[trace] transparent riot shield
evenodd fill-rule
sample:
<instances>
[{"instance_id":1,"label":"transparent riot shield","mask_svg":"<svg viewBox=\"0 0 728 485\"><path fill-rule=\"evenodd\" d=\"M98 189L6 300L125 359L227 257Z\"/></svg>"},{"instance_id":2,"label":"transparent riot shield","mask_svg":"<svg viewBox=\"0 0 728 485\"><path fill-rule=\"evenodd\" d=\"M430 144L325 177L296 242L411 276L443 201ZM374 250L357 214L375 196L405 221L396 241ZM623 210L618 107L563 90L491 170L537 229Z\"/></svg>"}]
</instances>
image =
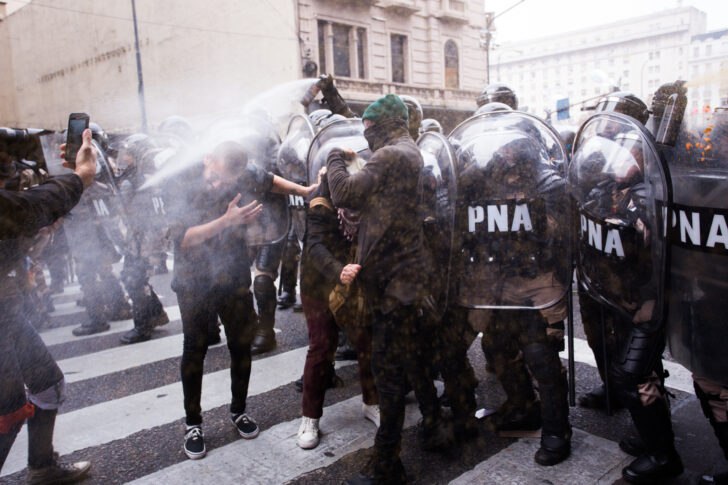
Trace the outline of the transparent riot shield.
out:
<instances>
[{"instance_id":1,"label":"transparent riot shield","mask_svg":"<svg viewBox=\"0 0 728 485\"><path fill-rule=\"evenodd\" d=\"M314 128L306 115L296 115L290 120L287 133L279 149L277 161L277 168L280 174L288 180L304 185L308 183L306 157L315 133ZM305 199L301 196L288 195L288 202L291 218L291 223L294 231L299 240L303 240L305 228Z\"/></svg>"},{"instance_id":2,"label":"transparent riot shield","mask_svg":"<svg viewBox=\"0 0 728 485\"><path fill-rule=\"evenodd\" d=\"M577 209L577 273L581 284L591 297L622 315L626 320L645 325L646 329L656 329L661 325L664 308L665 247L659 208L669 204L667 177L650 133L640 124L629 117L614 113L600 113L589 118L582 126L576 138L574 152L568 172L568 182Z\"/></svg>"},{"instance_id":3,"label":"transparent riot shield","mask_svg":"<svg viewBox=\"0 0 728 485\"><path fill-rule=\"evenodd\" d=\"M452 149L446 138L440 133L427 132L421 135L417 142L424 161L423 180L423 224L428 262L426 267L438 269L431 274L431 292L434 299L432 309L441 317L447 308L450 284L455 215L456 183L454 156Z\"/></svg>"},{"instance_id":4,"label":"transparent riot shield","mask_svg":"<svg viewBox=\"0 0 728 485\"><path fill-rule=\"evenodd\" d=\"M330 152L335 148L350 148L364 161L369 160L371 153L368 144L363 134L364 128L362 121L358 117L336 121L322 128L315 136L308 151L307 160L309 184L316 183L320 170L326 166L326 160Z\"/></svg>"},{"instance_id":5,"label":"transparent riot shield","mask_svg":"<svg viewBox=\"0 0 728 485\"><path fill-rule=\"evenodd\" d=\"M104 153L94 140L93 144L97 152L96 176L94 181L84 192L79 203L65 219L64 226L66 234L69 240L71 250L74 256L103 263L113 262L119 258L115 248L122 246L124 240L123 231L126 224L126 211L114 179L112 170Z\"/></svg>"},{"instance_id":6,"label":"transparent riot shield","mask_svg":"<svg viewBox=\"0 0 728 485\"><path fill-rule=\"evenodd\" d=\"M669 347L674 358L698 376L708 378L728 387L728 355L725 351L725 343L728 338L728 328L725 323L725 317L728 312L728 277L728 153L728 111L719 111L710 115L684 119L673 155L668 161L674 203L666 218L670 260L670 271L667 328Z\"/></svg>"},{"instance_id":7,"label":"transparent riot shield","mask_svg":"<svg viewBox=\"0 0 728 485\"><path fill-rule=\"evenodd\" d=\"M569 199L563 174L566 156L558 134L538 118L523 113L502 111L477 115L461 123L448 137L455 151L457 194L455 209L455 248L453 260L456 303L467 308L480 309L545 309L563 304L571 281L570 226Z\"/></svg>"},{"instance_id":8,"label":"transparent riot shield","mask_svg":"<svg viewBox=\"0 0 728 485\"><path fill-rule=\"evenodd\" d=\"M55 132L39 136L48 173L52 176L70 173L72 173L71 169L63 167L64 160L60 156L60 145L66 142L65 136L61 133Z\"/></svg>"}]
</instances>

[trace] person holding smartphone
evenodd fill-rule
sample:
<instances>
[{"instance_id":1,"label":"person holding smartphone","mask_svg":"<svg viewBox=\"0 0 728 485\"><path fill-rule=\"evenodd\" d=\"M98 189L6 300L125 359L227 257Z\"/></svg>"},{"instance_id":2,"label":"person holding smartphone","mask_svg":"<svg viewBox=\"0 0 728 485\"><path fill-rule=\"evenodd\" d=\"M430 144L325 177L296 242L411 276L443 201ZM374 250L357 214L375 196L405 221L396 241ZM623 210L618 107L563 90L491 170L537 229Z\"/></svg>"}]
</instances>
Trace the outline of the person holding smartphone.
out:
<instances>
[{"instance_id":1,"label":"person holding smartphone","mask_svg":"<svg viewBox=\"0 0 728 485\"><path fill-rule=\"evenodd\" d=\"M23 255L19 244L21 239L35 235L40 229L49 225L68 213L78 202L84 189L92 183L96 169L96 154L91 144L92 134L86 129L83 133L80 148L74 160L74 173L54 177L42 184L21 192L8 191L4 189L5 180L0 177L0 305L0 330L4 337L0 341L0 461L1 469L23 423L27 420L29 449L27 482L32 484L49 483L73 483L85 478L90 468L90 463L85 461L68 464L59 461L51 443L57 410L64 399L64 376L38 334L24 317L22 311L22 296L17 268L22 263ZM65 157L65 145L60 148Z\"/></svg>"}]
</instances>

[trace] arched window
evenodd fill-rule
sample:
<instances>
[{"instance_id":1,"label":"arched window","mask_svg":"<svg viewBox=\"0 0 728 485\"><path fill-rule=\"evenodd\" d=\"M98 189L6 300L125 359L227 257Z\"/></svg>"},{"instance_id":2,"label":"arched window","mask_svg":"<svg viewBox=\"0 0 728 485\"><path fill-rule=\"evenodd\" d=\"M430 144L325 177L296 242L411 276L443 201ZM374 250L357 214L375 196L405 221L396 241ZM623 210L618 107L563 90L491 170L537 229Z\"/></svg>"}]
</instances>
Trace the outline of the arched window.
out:
<instances>
[{"instance_id":1,"label":"arched window","mask_svg":"<svg viewBox=\"0 0 728 485\"><path fill-rule=\"evenodd\" d=\"M457 44L452 40L448 40L445 44L444 50L445 70L445 88L459 89L459 57Z\"/></svg>"}]
</instances>

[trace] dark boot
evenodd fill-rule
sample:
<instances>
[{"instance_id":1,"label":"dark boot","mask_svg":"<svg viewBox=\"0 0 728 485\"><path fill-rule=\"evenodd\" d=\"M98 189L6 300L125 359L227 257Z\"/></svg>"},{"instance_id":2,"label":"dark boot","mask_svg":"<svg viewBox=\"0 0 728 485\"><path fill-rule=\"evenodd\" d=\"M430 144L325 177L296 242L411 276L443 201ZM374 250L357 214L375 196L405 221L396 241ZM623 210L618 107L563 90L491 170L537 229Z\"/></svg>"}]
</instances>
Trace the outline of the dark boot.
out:
<instances>
[{"instance_id":1,"label":"dark boot","mask_svg":"<svg viewBox=\"0 0 728 485\"><path fill-rule=\"evenodd\" d=\"M397 458L393 459L391 457L385 458L378 458L379 455L376 451L360 472L355 476L345 482L348 485L397 485L407 483L407 478L406 473L403 465L397 454Z\"/></svg>"},{"instance_id":2,"label":"dark boot","mask_svg":"<svg viewBox=\"0 0 728 485\"><path fill-rule=\"evenodd\" d=\"M151 327L134 327L133 329L127 332L119 339L122 344L132 344L150 340L152 335L152 331Z\"/></svg>"},{"instance_id":3,"label":"dark boot","mask_svg":"<svg viewBox=\"0 0 728 485\"><path fill-rule=\"evenodd\" d=\"M110 329L110 325L106 322L102 322L97 324L87 323L80 325L82 326L77 327L72 330L72 334L77 337L90 335L106 331Z\"/></svg>"},{"instance_id":4,"label":"dark boot","mask_svg":"<svg viewBox=\"0 0 728 485\"><path fill-rule=\"evenodd\" d=\"M535 462L542 466L552 466L562 462L570 456L570 445L571 433L570 431L564 436L542 435L540 443L540 447L537 451L534 457Z\"/></svg>"},{"instance_id":5,"label":"dark boot","mask_svg":"<svg viewBox=\"0 0 728 485\"><path fill-rule=\"evenodd\" d=\"M531 403L524 408L518 407L507 401L496 412L486 418L486 424L492 431L497 433L502 437L527 437L538 436L538 432L542 426L540 402L536 401Z\"/></svg>"},{"instance_id":6,"label":"dark boot","mask_svg":"<svg viewBox=\"0 0 728 485\"><path fill-rule=\"evenodd\" d=\"M258 323L255 336L251 348L251 353L254 355L261 354L275 349L277 344L274 330L276 303L276 291L272 279L266 275L257 275L254 281L254 294L258 309Z\"/></svg>"},{"instance_id":7,"label":"dark boot","mask_svg":"<svg viewBox=\"0 0 728 485\"><path fill-rule=\"evenodd\" d=\"M622 470L623 478L630 483L663 483L667 480L679 476L683 471L683 464L674 447L674 437L670 415L666 400L660 398L646 407L638 403L629 407L633 420L647 451Z\"/></svg>"},{"instance_id":8,"label":"dark boot","mask_svg":"<svg viewBox=\"0 0 728 485\"><path fill-rule=\"evenodd\" d=\"M443 451L449 449L454 444L455 440L452 427L446 421L439 417L434 418L423 418L421 436L421 445L423 450L428 451Z\"/></svg>"}]
</instances>

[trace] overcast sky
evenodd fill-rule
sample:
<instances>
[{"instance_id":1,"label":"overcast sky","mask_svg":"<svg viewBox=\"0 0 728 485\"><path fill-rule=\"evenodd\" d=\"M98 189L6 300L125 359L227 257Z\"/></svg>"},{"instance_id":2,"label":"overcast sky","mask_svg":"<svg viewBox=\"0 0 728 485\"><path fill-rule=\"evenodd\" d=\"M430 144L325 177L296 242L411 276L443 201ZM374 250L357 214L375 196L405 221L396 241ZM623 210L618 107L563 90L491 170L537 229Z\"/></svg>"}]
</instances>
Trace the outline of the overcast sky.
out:
<instances>
[{"instance_id":1,"label":"overcast sky","mask_svg":"<svg viewBox=\"0 0 728 485\"><path fill-rule=\"evenodd\" d=\"M584 0L526 0L495 20L496 28L496 36L494 40L495 44L546 36L561 32L565 32L603 24L627 18L645 15L662 10L674 8L680 4L684 6L693 6L707 13L707 29L712 30L728 28L728 0L612 0L606 1ZM486 9L497 14L518 3L518 0L485 0Z\"/></svg>"}]
</instances>

